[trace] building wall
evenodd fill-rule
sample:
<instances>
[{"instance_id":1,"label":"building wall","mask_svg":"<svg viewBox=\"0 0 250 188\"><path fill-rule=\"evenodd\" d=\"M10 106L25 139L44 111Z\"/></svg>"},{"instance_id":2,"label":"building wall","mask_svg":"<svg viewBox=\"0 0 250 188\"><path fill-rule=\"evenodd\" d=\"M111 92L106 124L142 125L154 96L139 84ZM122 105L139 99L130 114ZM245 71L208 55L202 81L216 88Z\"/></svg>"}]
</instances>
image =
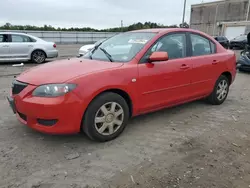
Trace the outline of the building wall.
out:
<instances>
[{"instance_id":1,"label":"building wall","mask_svg":"<svg viewBox=\"0 0 250 188\"><path fill-rule=\"evenodd\" d=\"M220 22L233 22L244 21L246 20L248 4L248 0L226 0L224 1L220 1L209 3L200 4L191 6L191 11L190 26L191 28L200 30L207 33L211 35L220 35L222 31L222 26L218 26L217 23ZM250 14L248 19L250 20Z\"/></svg>"},{"instance_id":2,"label":"building wall","mask_svg":"<svg viewBox=\"0 0 250 188\"><path fill-rule=\"evenodd\" d=\"M65 43L72 44L87 44L94 43L99 40L107 38L113 36L118 33L106 32L74 32L54 31L28 31L18 30L16 31L8 31L11 32L25 33L27 34L38 37L42 39L60 44L67 44ZM8 30L0 30L0 32L5 32Z\"/></svg>"}]
</instances>

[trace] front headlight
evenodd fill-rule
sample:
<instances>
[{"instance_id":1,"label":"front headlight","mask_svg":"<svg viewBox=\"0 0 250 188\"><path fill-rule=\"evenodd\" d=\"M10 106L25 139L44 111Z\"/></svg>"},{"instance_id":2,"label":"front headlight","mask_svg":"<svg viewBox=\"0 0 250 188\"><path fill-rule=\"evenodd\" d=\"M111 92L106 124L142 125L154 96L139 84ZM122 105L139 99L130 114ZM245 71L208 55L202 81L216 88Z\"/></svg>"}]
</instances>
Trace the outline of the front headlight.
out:
<instances>
[{"instance_id":1,"label":"front headlight","mask_svg":"<svg viewBox=\"0 0 250 188\"><path fill-rule=\"evenodd\" d=\"M74 84L49 84L47 85L42 85L38 87L34 90L32 94L33 96L44 97L56 97L64 95L69 92L76 88L76 85Z\"/></svg>"}]
</instances>

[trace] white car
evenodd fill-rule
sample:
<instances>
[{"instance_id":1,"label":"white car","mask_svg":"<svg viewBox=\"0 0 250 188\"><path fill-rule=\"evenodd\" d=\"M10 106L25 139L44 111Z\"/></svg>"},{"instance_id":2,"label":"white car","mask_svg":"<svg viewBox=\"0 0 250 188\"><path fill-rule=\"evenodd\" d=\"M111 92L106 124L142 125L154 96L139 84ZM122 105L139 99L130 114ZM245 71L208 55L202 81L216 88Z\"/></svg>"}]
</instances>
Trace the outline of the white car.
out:
<instances>
[{"instance_id":1,"label":"white car","mask_svg":"<svg viewBox=\"0 0 250 188\"><path fill-rule=\"evenodd\" d=\"M100 40L93 44L89 44L82 46L79 50L79 55L80 57L84 55L91 50L97 45L105 40L106 39L101 39L103 40Z\"/></svg>"},{"instance_id":2,"label":"white car","mask_svg":"<svg viewBox=\"0 0 250 188\"><path fill-rule=\"evenodd\" d=\"M30 61L30 60L35 63L43 63L46 59L47 58L54 58L58 57L58 51L56 48L56 44L52 42L48 42L41 39L37 37L22 33L6 32L0 32L0 62L9 62L26 61Z\"/></svg>"},{"instance_id":3,"label":"white car","mask_svg":"<svg viewBox=\"0 0 250 188\"><path fill-rule=\"evenodd\" d=\"M95 44L90 44L82 46L79 50L79 56L83 56L84 55L92 49L94 48Z\"/></svg>"}]
</instances>

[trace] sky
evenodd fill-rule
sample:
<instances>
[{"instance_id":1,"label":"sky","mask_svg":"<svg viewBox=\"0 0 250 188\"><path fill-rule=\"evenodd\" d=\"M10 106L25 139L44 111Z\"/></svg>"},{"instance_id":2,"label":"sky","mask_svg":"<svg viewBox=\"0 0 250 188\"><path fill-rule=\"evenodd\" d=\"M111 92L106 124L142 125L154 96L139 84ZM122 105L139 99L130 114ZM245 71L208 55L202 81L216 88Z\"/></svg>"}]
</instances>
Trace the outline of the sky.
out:
<instances>
[{"instance_id":1,"label":"sky","mask_svg":"<svg viewBox=\"0 0 250 188\"><path fill-rule=\"evenodd\" d=\"M182 13L184 0L0 0L0 26L8 22L14 25L30 25L43 26L44 24L51 25L55 27L90 27L100 29L114 27L120 27L122 19L125 26L138 22L143 22L147 21L159 23L166 25L180 24L182 20ZM187 0L187 7L185 19L189 23L191 4L197 4L202 2L202 0ZM203 2L209 2L214 0L203 0Z\"/></svg>"}]
</instances>

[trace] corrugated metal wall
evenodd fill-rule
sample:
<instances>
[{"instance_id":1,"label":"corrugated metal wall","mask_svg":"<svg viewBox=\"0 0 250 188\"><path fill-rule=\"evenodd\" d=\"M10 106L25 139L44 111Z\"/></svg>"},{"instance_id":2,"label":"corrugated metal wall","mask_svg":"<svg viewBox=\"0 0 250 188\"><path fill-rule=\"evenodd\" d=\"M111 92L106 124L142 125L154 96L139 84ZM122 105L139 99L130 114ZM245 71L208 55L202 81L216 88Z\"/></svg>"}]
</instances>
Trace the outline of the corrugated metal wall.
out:
<instances>
[{"instance_id":1,"label":"corrugated metal wall","mask_svg":"<svg viewBox=\"0 0 250 188\"><path fill-rule=\"evenodd\" d=\"M193 5L191 9L191 15L190 24L191 28L203 31L211 35L220 35L222 31L222 28L217 25L218 22L230 22L245 21L246 19L247 10L248 4L248 0L229 0L227 1L221 1L212 3L208 3L197 5Z\"/></svg>"},{"instance_id":2,"label":"corrugated metal wall","mask_svg":"<svg viewBox=\"0 0 250 188\"><path fill-rule=\"evenodd\" d=\"M64 43L71 44L86 44L93 43L99 40L107 38L113 36L118 33L106 32L74 32L54 31L22 31L24 30L18 31L19 30L15 31L8 31L8 32L13 32L24 33L28 34L44 39L44 40L53 42L61 44L66 44ZM8 30L0 30L0 32L7 32L7 31Z\"/></svg>"}]
</instances>

